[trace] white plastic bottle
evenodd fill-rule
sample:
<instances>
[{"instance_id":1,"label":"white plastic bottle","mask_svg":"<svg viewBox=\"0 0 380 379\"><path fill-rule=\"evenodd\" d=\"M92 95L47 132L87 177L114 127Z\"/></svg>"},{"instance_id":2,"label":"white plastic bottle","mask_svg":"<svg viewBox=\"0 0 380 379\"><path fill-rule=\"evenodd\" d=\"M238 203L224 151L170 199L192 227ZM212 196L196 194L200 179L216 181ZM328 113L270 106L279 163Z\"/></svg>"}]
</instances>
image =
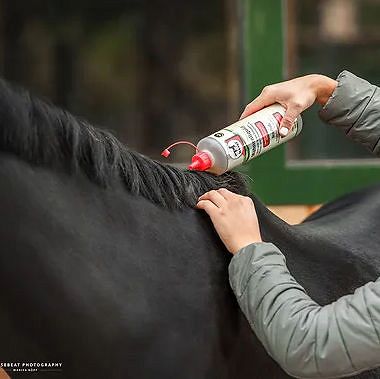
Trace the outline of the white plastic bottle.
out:
<instances>
[{"instance_id":1,"label":"white plastic bottle","mask_svg":"<svg viewBox=\"0 0 380 379\"><path fill-rule=\"evenodd\" d=\"M279 127L285 112L285 108L279 104L273 104L215 133L200 140L197 146L197 152L192 158L192 162L189 166L189 170L207 171L219 175L254 158L275 147L290 140L299 134L302 129L302 119L299 115L291 129L285 137L282 137L279 132Z\"/></svg>"}]
</instances>

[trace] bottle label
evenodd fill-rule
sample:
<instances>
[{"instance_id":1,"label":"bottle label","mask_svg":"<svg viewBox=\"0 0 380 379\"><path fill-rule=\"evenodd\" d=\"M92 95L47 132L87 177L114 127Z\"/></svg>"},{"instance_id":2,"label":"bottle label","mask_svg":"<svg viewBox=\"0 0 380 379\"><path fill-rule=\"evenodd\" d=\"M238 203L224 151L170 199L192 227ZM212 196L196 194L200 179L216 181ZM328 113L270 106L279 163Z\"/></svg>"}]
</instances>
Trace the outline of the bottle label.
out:
<instances>
[{"instance_id":1,"label":"bottle label","mask_svg":"<svg viewBox=\"0 0 380 379\"><path fill-rule=\"evenodd\" d=\"M246 151L245 145L243 141L239 135L235 135L230 138L226 139L226 143L228 148L228 155L233 159L238 159L243 156L244 157L245 157Z\"/></svg>"},{"instance_id":2,"label":"bottle label","mask_svg":"<svg viewBox=\"0 0 380 379\"><path fill-rule=\"evenodd\" d=\"M299 133L301 126L298 119L294 122L293 127L285 137L281 137L279 133L279 126L285 113L285 109L280 104L274 104L213 134L208 137L217 140L224 150L228 158L228 170L229 170L249 160L260 155L278 145L288 141L294 137Z\"/></svg>"}]
</instances>

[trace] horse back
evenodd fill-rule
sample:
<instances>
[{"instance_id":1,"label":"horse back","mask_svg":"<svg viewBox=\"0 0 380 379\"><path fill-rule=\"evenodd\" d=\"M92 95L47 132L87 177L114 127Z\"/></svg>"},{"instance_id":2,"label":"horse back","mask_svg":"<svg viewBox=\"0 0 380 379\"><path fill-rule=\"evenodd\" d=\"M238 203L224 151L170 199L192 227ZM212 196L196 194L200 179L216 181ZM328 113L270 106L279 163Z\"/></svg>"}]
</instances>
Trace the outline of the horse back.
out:
<instances>
[{"instance_id":1,"label":"horse back","mask_svg":"<svg viewBox=\"0 0 380 379\"><path fill-rule=\"evenodd\" d=\"M261 377L259 373L266 372L269 377L287 377L267 355L250 330L238 307L228 283L227 268L230 259L205 216L194 210L169 211L140 197L130 195L120 184L111 188L101 188L80 175L72 176L27 164L9 155L2 155L0 159L0 243L3 249L0 255L1 321L1 333L0 356L3 361L62 361L64 377L153 378L244 378Z\"/></svg>"}]
</instances>

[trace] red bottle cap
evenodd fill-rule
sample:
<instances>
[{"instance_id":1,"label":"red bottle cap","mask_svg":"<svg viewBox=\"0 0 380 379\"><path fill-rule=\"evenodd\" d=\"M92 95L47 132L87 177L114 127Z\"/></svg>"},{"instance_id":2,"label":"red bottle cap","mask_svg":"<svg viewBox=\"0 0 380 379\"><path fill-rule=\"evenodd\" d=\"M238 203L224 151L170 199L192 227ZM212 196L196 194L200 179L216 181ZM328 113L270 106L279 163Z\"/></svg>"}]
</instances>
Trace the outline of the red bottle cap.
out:
<instances>
[{"instance_id":1,"label":"red bottle cap","mask_svg":"<svg viewBox=\"0 0 380 379\"><path fill-rule=\"evenodd\" d=\"M192 157L192 162L188 167L189 171L190 170L204 171L208 169L212 166L212 162L211 158L209 154L201 151L196 154Z\"/></svg>"},{"instance_id":2,"label":"red bottle cap","mask_svg":"<svg viewBox=\"0 0 380 379\"><path fill-rule=\"evenodd\" d=\"M175 146L181 144L186 144L191 146L196 149L196 153L192 158L192 162L188 167L189 170L204 171L208 169L212 166L212 160L209 154L203 151L199 151L198 147L191 143L192 142L184 141L179 141L172 144L165 149L161 152L161 155L166 158L170 155L170 149Z\"/></svg>"},{"instance_id":3,"label":"red bottle cap","mask_svg":"<svg viewBox=\"0 0 380 379\"><path fill-rule=\"evenodd\" d=\"M161 155L166 158L170 155L170 149L177 145L181 144L185 144L189 145L195 149L197 153L198 150L197 145L196 147L193 143L186 141L179 141L170 145L165 149L161 152Z\"/></svg>"},{"instance_id":4,"label":"red bottle cap","mask_svg":"<svg viewBox=\"0 0 380 379\"><path fill-rule=\"evenodd\" d=\"M169 149L165 148L167 149L164 149L161 153L162 156L166 158L170 155L170 153Z\"/></svg>"}]
</instances>

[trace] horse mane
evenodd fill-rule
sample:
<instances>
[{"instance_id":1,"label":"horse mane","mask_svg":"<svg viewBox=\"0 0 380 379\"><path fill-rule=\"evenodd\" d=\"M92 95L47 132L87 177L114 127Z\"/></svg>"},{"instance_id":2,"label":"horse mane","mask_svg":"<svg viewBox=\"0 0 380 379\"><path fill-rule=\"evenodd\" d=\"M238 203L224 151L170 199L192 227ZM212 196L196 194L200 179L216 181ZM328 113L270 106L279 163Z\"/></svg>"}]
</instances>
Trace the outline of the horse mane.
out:
<instances>
[{"instance_id":1,"label":"horse mane","mask_svg":"<svg viewBox=\"0 0 380 379\"><path fill-rule=\"evenodd\" d=\"M223 187L241 194L247 194L247 186L241 174L231 172L218 176L207 173L185 170L153 160L128 148L109 132L94 127L84 120L73 115L32 95L26 90L12 86L4 80L0 80L0 151L14 154L31 164L48 166L55 169L66 170L71 173L81 171L93 182L104 187L110 186L116 181L122 181L126 189L135 195L139 195L163 207L174 209L194 206L199 196L206 191Z\"/></svg>"}]
</instances>

